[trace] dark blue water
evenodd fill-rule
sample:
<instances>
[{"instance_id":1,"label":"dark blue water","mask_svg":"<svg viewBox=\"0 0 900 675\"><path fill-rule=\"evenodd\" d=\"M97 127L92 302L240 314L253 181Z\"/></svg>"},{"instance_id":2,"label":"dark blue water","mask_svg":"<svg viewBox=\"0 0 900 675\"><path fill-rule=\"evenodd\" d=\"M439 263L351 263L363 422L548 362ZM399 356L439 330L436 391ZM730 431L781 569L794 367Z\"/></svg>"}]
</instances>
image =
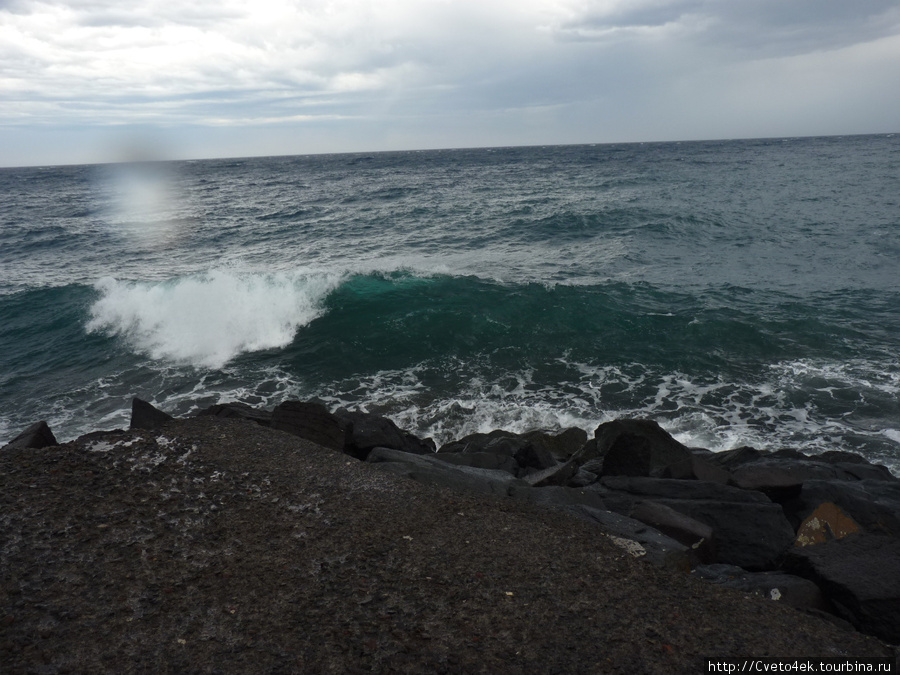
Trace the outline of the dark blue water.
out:
<instances>
[{"instance_id":1,"label":"dark blue water","mask_svg":"<svg viewBox=\"0 0 900 675\"><path fill-rule=\"evenodd\" d=\"M747 444L765 448L852 449L900 470L900 135L856 137L435 151L0 170L0 442L36 419L46 419L63 440L96 428L126 426L131 396L140 395L175 415L227 399L271 406L286 398L318 398L329 404L377 411L438 442L477 430L585 427L620 416L653 417L684 442L719 449Z\"/></svg>"}]
</instances>

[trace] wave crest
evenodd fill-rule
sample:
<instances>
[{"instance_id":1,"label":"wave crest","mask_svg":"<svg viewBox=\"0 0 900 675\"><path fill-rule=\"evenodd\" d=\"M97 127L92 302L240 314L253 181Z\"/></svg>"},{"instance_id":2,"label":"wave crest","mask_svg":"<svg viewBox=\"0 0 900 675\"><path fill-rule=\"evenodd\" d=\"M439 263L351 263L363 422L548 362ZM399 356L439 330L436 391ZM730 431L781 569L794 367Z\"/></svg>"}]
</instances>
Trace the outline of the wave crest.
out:
<instances>
[{"instance_id":1,"label":"wave crest","mask_svg":"<svg viewBox=\"0 0 900 675\"><path fill-rule=\"evenodd\" d=\"M282 347L289 344L298 330L323 314L322 302L340 282L340 276L329 274L241 274L223 270L213 270L206 273L162 282L127 282L108 277L99 280L94 286L102 295L91 307L91 318L85 327L88 332L101 332L126 339L132 348L153 358L215 369L242 353Z\"/></svg>"}]
</instances>

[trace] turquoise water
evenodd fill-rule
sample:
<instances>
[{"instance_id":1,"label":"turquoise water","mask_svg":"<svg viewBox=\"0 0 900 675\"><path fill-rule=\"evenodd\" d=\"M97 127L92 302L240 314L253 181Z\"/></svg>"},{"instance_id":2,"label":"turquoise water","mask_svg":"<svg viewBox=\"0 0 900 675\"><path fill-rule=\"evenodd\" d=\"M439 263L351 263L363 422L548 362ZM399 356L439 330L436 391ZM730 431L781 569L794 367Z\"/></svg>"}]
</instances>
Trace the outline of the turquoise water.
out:
<instances>
[{"instance_id":1,"label":"turquoise water","mask_svg":"<svg viewBox=\"0 0 900 675\"><path fill-rule=\"evenodd\" d=\"M227 399L271 406L286 398L308 398L385 413L403 426L441 442L474 431L579 425L590 431L601 421L624 416L653 417L685 443L720 449L746 444L764 448L852 449L900 470L900 136L458 150L0 170L0 442L36 419L47 419L59 437L127 425L131 396L142 396L175 415Z\"/></svg>"}]
</instances>

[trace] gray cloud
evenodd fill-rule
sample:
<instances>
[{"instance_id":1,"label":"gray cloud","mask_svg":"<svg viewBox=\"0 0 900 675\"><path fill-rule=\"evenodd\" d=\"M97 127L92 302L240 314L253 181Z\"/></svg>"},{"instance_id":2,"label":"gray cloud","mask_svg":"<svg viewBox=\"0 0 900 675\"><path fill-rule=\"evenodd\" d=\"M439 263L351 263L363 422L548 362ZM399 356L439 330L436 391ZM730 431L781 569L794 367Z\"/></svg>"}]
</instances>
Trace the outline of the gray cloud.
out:
<instances>
[{"instance_id":1,"label":"gray cloud","mask_svg":"<svg viewBox=\"0 0 900 675\"><path fill-rule=\"evenodd\" d=\"M687 40L698 44L761 52L766 56L806 53L810 51L835 49L896 34L900 28L900 10L894 0L750 0L637 0L627 3L594 2L582 14L559 25L559 35L564 39L608 41L645 38Z\"/></svg>"},{"instance_id":2,"label":"gray cloud","mask_svg":"<svg viewBox=\"0 0 900 675\"><path fill-rule=\"evenodd\" d=\"M845 133L883 129L900 105L897 64L900 59L900 13L889 0L560 0L551 4L537 0L203 0L182 4L158 0L0 0L0 156L13 157L4 147L27 148L19 139L64 136L63 129L81 130L81 138L113 137L127 125L159 128L179 139L173 146L201 154L232 154L273 147L288 152L458 145L628 140L795 133L805 128ZM80 139L56 148L80 147Z\"/></svg>"}]
</instances>

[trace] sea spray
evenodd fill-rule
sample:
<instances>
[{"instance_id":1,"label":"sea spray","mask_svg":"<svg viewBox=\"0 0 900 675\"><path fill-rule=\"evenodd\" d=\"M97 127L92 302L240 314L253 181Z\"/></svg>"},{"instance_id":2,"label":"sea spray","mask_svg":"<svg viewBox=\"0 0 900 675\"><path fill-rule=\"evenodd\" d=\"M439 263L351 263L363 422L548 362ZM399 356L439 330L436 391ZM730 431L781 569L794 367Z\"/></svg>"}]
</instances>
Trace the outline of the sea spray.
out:
<instances>
[{"instance_id":1,"label":"sea spray","mask_svg":"<svg viewBox=\"0 0 900 675\"><path fill-rule=\"evenodd\" d=\"M162 282L147 283L120 281L107 276L96 283L101 296L91 308L91 318L86 327L89 332L102 332L124 338L137 350L155 359L183 363L216 370L241 353L284 347L291 342L297 330L321 315L321 302L340 280L336 275L307 276L280 274L243 274L222 270L213 270L205 274Z\"/></svg>"}]
</instances>

